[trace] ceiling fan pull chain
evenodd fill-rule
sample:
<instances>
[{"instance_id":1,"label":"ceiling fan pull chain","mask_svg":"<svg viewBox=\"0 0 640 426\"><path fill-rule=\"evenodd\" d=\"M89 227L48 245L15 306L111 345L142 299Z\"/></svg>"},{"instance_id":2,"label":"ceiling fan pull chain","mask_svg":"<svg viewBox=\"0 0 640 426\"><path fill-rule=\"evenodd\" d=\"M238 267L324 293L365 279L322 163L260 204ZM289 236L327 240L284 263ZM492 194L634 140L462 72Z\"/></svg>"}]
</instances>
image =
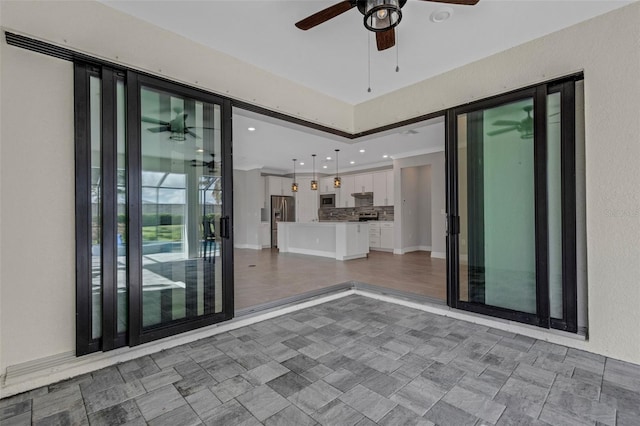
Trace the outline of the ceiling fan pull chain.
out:
<instances>
[{"instance_id":1,"label":"ceiling fan pull chain","mask_svg":"<svg viewBox=\"0 0 640 426\"><path fill-rule=\"evenodd\" d=\"M371 91L371 33L367 32L368 42L368 87L367 92L370 93Z\"/></svg>"},{"instance_id":2,"label":"ceiling fan pull chain","mask_svg":"<svg viewBox=\"0 0 640 426\"><path fill-rule=\"evenodd\" d=\"M398 36L399 32L396 28L395 34L396 42L396 65L395 72L399 72L399 38Z\"/></svg>"}]
</instances>

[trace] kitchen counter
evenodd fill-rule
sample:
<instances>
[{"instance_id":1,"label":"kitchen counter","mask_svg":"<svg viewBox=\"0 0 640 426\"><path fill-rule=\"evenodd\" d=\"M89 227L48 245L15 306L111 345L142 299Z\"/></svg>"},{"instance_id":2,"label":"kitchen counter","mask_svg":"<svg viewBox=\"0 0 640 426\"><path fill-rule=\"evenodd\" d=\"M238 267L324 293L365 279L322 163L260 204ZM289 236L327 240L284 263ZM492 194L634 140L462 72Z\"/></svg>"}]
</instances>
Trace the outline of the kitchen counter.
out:
<instances>
[{"instance_id":1,"label":"kitchen counter","mask_svg":"<svg viewBox=\"0 0 640 426\"><path fill-rule=\"evenodd\" d=\"M341 261L366 257L369 252L369 225L365 222L314 222L308 223L282 222L278 223L278 249L284 253L294 253L333 258Z\"/></svg>"}]
</instances>

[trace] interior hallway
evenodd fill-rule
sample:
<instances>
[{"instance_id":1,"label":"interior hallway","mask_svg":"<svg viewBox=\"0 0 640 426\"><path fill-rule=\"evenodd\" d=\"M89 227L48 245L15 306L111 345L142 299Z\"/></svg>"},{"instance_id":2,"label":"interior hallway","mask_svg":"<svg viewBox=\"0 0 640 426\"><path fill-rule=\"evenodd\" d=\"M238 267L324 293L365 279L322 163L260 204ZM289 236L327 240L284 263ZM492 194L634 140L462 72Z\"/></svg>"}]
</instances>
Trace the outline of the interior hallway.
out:
<instances>
[{"instance_id":1,"label":"interior hallway","mask_svg":"<svg viewBox=\"0 0 640 426\"><path fill-rule=\"evenodd\" d=\"M287 253L279 254L276 249L253 250L247 249L234 249L235 297L235 310L241 309L350 281L355 281L417 294L444 301L446 297L446 263L444 259L431 258L428 252L420 251L399 255L378 251L371 251L368 258L345 261L339 261L328 258Z\"/></svg>"}]
</instances>

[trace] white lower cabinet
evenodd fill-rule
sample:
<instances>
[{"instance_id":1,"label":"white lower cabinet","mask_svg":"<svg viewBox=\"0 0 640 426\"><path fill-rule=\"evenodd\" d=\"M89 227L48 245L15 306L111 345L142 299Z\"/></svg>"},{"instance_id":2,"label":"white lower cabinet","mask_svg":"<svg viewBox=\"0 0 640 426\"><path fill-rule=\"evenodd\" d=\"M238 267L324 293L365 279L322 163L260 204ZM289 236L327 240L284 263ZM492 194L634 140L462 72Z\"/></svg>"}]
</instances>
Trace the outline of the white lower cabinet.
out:
<instances>
[{"instance_id":1,"label":"white lower cabinet","mask_svg":"<svg viewBox=\"0 0 640 426\"><path fill-rule=\"evenodd\" d=\"M389 223L380 223L380 246L382 249L393 250L394 246L394 226L393 221Z\"/></svg>"},{"instance_id":2,"label":"white lower cabinet","mask_svg":"<svg viewBox=\"0 0 640 426\"><path fill-rule=\"evenodd\" d=\"M369 221L369 241L370 249L386 251L393 251L394 247L393 241L394 241L394 222L381 222Z\"/></svg>"}]
</instances>

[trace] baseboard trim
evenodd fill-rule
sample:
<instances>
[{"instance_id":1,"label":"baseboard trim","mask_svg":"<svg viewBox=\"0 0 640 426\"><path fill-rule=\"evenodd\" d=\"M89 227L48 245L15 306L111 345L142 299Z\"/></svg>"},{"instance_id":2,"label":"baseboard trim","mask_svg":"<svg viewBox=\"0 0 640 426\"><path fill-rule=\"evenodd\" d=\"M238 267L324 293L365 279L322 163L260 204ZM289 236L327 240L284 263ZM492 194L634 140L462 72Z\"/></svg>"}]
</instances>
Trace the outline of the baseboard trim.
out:
<instances>
[{"instance_id":1,"label":"baseboard trim","mask_svg":"<svg viewBox=\"0 0 640 426\"><path fill-rule=\"evenodd\" d=\"M446 259L446 253L444 252L433 252L432 250L431 255L432 258Z\"/></svg>"},{"instance_id":2,"label":"baseboard trim","mask_svg":"<svg viewBox=\"0 0 640 426\"><path fill-rule=\"evenodd\" d=\"M260 250L264 247L261 245L241 244L234 244L234 248L237 249L245 249Z\"/></svg>"}]
</instances>

